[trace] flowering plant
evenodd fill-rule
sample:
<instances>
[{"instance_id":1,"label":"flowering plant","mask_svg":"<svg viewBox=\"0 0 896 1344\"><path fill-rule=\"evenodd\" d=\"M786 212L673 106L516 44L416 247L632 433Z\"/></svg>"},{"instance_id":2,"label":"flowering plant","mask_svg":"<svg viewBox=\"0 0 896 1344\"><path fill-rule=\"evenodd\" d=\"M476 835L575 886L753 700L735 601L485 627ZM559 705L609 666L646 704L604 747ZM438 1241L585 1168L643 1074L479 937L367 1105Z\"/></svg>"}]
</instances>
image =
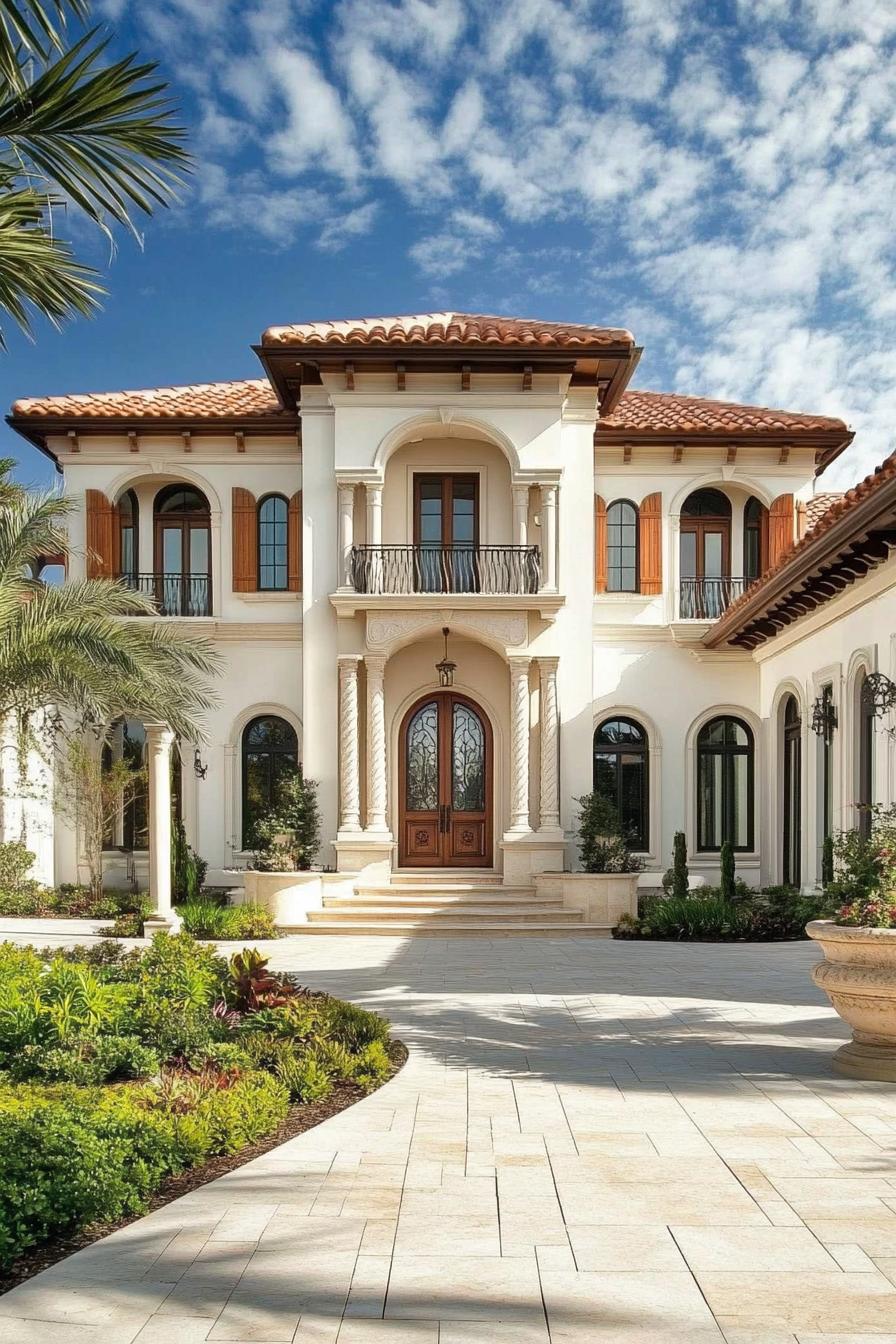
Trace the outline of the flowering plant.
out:
<instances>
[{"instance_id":1,"label":"flowering plant","mask_svg":"<svg viewBox=\"0 0 896 1344\"><path fill-rule=\"evenodd\" d=\"M870 895L844 905L836 913L835 922L840 925L879 928L896 928L896 895Z\"/></svg>"},{"instance_id":2,"label":"flowering plant","mask_svg":"<svg viewBox=\"0 0 896 1344\"><path fill-rule=\"evenodd\" d=\"M870 838L862 842L865 858L862 875L864 879L834 915L836 924L887 929L896 927L896 809L876 806L871 809L872 821Z\"/></svg>"}]
</instances>

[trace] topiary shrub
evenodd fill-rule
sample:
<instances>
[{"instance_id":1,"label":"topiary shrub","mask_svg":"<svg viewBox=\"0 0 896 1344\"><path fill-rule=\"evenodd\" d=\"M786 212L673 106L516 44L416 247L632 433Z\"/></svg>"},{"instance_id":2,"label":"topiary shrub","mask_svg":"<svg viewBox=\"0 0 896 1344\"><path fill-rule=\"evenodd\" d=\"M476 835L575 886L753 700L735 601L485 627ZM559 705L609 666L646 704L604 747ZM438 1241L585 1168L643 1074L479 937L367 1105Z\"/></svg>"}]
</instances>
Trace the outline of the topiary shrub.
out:
<instances>
[{"instance_id":1,"label":"topiary shrub","mask_svg":"<svg viewBox=\"0 0 896 1344\"><path fill-rule=\"evenodd\" d=\"M723 900L732 901L736 895L735 858L733 846L730 841L725 840L722 845L720 856L720 885L719 894Z\"/></svg>"},{"instance_id":2,"label":"topiary shrub","mask_svg":"<svg viewBox=\"0 0 896 1344\"><path fill-rule=\"evenodd\" d=\"M687 860L687 846L685 833L681 831L677 831L674 836L673 847L673 863L668 875L670 880L668 889L665 880L663 884L668 894L680 898L687 898L689 891L689 874Z\"/></svg>"},{"instance_id":3,"label":"topiary shrub","mask_svg":"<svg viewBox=\"0 0 896 1344\"><path fill-rule=\"evenodd\" d=\"M834 880L834 840L832 835L824 836L822 854L822 884L824 888L830 887Z\"/></svg>"}]
</instances>

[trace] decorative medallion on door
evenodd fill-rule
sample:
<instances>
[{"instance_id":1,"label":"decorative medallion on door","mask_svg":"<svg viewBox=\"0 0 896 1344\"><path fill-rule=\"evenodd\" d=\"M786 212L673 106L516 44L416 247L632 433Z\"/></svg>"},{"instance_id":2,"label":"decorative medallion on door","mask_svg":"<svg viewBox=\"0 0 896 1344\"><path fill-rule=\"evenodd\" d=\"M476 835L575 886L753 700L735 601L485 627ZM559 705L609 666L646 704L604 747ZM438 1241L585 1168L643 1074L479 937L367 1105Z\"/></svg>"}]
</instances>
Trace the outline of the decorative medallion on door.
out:
<instances>
[{"instance_id":1,"label":"decorative medallion on door","mask_svg":"<svg viewBox=\"0 0 896 1344\"><path fill-rule=\"evenodd\" d=\"M400 735L399 785L400 791L399 860L401 865L438 867L489 866L492 861L492 743L490 725L482 712L470 699L452 691L438 691L422 698L405 714Z\"/></svg>"}]
</instances>

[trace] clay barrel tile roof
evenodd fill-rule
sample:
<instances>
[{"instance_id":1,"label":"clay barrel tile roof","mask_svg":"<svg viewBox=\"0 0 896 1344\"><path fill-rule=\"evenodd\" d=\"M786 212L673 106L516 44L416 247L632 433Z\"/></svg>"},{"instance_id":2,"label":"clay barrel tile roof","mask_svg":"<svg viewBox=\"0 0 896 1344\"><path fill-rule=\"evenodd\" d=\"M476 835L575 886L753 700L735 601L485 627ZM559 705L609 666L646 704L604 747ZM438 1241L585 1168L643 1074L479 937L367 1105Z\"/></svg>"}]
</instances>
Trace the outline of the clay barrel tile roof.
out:
<instances>
[{"instance_id":1,"label":"clay barrel tile roof","mask_svg":"<svg viewBox=\"0 0 896 1344\"><path fill-rule=\"evenodd\" d=\"M623 393L613 412L598 423L598 437L602 429L632 432L683 433L749 433L788 434L804 432L848 432L845 422L833 417L806 414L677 394L629 390Z\"/></svg>"},{"instance_id":2,"label":"clay barrel tile roof","mask_svg":"<svg viewBox=\"0 0 896 1344\"><path fill-rule=\"evenodd\" d=\"M602 346L635 346L632 334L624 329L496 316L443 312L314 322L270 327L262 335L262 346L344 347L476 345L521 348L563 349Z\"/></svg>"},{"instance_id":3,"label":"clay barrel tile roof","mask_svg":"<svg viewBox=\"0 0 896 1344\"><path fill-rule=\"evenodd\" d=\"M806 503L806 530L809 531L817 525L831 507L842 499L844 492L821 492Z\"/></svg>"},{"instance_id":4,"label":"clay barrel tile roof","mask_svg":"<svg viewBox=\"0 0 896 1344\"><path fill-rule=\"evenodd\" d=\"M137 420L228 419L238 417L276 417L283 412L268 380L256 379L123 391L26 398L17 400L12 407L13 418L28 418Z\"/></svg>"}]
</instances>

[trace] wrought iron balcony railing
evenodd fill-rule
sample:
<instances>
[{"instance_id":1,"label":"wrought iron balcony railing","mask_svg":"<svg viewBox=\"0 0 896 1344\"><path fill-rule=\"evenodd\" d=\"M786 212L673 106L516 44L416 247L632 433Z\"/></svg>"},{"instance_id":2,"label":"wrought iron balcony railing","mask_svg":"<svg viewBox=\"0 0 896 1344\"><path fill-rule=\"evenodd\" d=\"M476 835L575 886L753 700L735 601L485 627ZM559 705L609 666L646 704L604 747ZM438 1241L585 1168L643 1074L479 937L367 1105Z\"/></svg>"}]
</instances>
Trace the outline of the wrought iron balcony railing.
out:
<instances>
[{"instance_id":1,"label":"wrought iron balcony railing","mask_svg":"<svg viewBox=\"0 0 896 1344\"><path fill-rule=\"evenodd\" d=\"M750 582L741 577L723 577L719 578L682 579L680 585L679 619L715 620L720 618L733 601L741 595Z\"/></svg>"},{"instance_id":2,"label":"wrought iron balcony railing","mask_svg":"<svg viewBox=\"0 0 896 1344\"><path fill-rule=\"evenodd\" d=\"M349 569L350 582L356 592L370 594L476 593L494 595L521 595L538 593L540 583L540 554L538 546L447 546L423 544L419 545L352 546Z\"/></svg>"},{"instance_id":3,"label":"wrought iron balcony railing","mask_svg":"<svg viewBox=\"0 0 896 1344\"><path fill-rule=\"evenodd\" d=\"M202 617L211 615L211 575L168 573L149 573L145 574L123 574L118 577L130 587L153 600L159 614L165 616Z\"/></svg>"}]
</instances>

